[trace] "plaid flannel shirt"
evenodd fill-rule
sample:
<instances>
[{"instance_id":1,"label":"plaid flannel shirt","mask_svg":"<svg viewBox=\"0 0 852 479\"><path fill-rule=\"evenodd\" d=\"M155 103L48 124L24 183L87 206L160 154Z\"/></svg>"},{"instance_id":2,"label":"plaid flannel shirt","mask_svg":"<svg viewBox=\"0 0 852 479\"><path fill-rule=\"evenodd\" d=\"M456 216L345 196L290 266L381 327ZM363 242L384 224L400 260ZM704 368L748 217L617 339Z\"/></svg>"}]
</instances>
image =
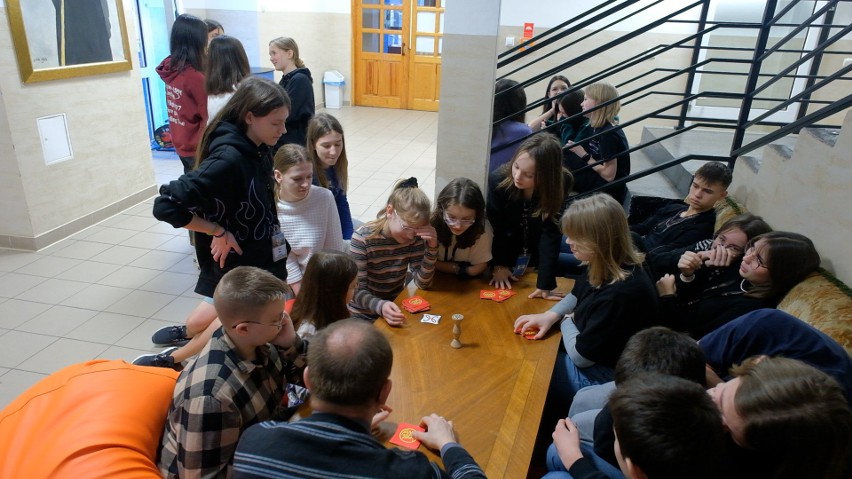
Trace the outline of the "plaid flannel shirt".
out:
<instances>
[{"instance_id":1,"label":"plaid flannel shirt","mask_svg":"<svg viewBox=\"0 0 852 479\"><path fill-rule=\"evenodd\" d=\"M247 361L240 358L231 339L220 328L195 360L183 371L178 379L158 453L160 473L167 478L201 478L230 477L234 452L241 433L252 424L273 418L284 396L286 382L284 373L286 364L275 347L269 344L257 349L258 355L256 361Z\"/></svg>"}]
</instances>

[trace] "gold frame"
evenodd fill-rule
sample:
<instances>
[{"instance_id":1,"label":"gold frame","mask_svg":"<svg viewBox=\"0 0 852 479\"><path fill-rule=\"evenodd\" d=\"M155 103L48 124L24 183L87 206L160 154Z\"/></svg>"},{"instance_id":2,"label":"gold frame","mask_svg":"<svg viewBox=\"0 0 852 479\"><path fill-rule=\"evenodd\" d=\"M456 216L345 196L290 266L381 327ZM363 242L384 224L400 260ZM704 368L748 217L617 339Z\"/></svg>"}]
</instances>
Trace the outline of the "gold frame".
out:
<instances>
[{"instance_id":1,"label":"gold frame","mask_svg":"<svg viewBox=\"0 0 852 479\"><path fill-rule=\"evenodd\" d=\"M115 4L118 21L124 58L120 60L45 68L35 68L32 59L21 7L21 2L27 0L5 0L7 14L9 21L22 83L29 83L95 75L132 70L132 64L123 7L122 0L109 0Z\"/></svg>"}]
</instances>

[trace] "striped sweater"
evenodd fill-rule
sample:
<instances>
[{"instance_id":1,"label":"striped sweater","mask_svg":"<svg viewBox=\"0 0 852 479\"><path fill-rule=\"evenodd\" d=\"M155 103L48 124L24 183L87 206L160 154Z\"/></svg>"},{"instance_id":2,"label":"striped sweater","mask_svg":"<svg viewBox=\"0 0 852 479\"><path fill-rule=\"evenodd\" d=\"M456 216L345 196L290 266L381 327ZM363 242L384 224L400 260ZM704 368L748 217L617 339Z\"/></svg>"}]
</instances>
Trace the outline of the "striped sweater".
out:
<instances>
[{"instance_id":1,"label":"striped sweater","mask_svg":"<svg viewBox=\"0 0 852 479\"><path fill-rule=\"evenodd\" d=\"M369 224L360 227L352 234L350 254L358 266L357 288L349 308L355 317L374 320L380 316L382 307L386 302L394 300L406 284L409 271L418 288L424 289L428 288L434 275L434 267L437 256L437 248L428 248L423 239L418 237L408 244L401 244L379 232L373 232Z\"/></svg>"}]
</instances>

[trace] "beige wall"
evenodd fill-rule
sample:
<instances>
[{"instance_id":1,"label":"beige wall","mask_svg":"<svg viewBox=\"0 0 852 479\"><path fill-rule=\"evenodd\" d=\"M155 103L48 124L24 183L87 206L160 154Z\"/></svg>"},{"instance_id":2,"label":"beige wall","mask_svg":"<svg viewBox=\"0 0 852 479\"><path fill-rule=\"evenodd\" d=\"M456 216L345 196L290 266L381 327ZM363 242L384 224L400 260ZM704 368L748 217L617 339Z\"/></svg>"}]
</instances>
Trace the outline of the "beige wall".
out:
<instances>
[{"instance_id":1,"label":"beige wall","mask_svg":"<svg viewBox=\"0 0 852 479\"><path fill-rule=\"evenodd\" d=\"M352 29L350 14L323 12L284 12L278 11L252 12L232 10L210 9L204 10L190 9L186 12L204 18L212 18L221 22L225 27L227 33L238 37L243 42L250 59L258 59L251 62L252 66L273 67L269 61L268 42L276 37L285 36L291 37L299 44L300 56L312 73L315 98L318 108L325 104L322 80L325 71L336 70L344 75L346 83L344 90L344 104L350 105L352 77L351 65L352 47ZM257 28L252 33L239 26L247 23ZM281 73L275 72L275 81L281 80Z\"/></svg>"},{"instance_id":2,"label":"beige wall","mask_svg":"<svg viewBox=\"0 0 852 479\"><path fill-rule=\"evenodd\" d=\"M139 70L126 72L25 84L21 82L9 29L1 28L0 34L0 152L0 246L33 249L44 247L138 202L156 193L154 182ZM36 120L41 117L65 112L74 159L45 166ZM136 24L131 2L124 2L133 62L136 68ZM5 7L0 12L0 24L8 25Z\"/></svg>"},{"instance_id":3,"label":"beige wall","mask_svg":"<svg viewBox=\"0 0 852 479\"><path fill-rule=\"evenodd\" d=\"M764 217L775 229L800 232L813 240L823 260L822 265L846 284L852 284L852 255L849 248L849 242L852 237L852 212L849 207L849 188L852 183L852 110L846 110L843 127L832 148L822 137L833 137L828 131L803 130L790 157L779 154L776 148L766 148L760 167L757 171L742 163L737 167L734 181L729 191L744 202L748 209Z\"/></svg>"}]
</instances>

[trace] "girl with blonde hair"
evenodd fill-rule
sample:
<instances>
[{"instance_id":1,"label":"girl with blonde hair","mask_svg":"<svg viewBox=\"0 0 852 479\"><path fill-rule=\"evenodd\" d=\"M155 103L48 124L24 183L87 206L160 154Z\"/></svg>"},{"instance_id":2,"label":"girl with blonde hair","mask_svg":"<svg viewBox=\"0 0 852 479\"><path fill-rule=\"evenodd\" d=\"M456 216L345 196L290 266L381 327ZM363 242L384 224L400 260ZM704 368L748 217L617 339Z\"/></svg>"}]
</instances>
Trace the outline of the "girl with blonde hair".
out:
<instances>
[{"instance_id":1,"label":"girl with blonde hair","mask_svg":"<svg viewBox=\"0 0 852 479\"><path fill-rule=\"evenodd\" d=\"M566 142L566 148L570 151L566 158L568 166L573 172L589 165L594 165L575 174L575 191L582 193L608 184L630 175L630 158L628 141L623 131L616 126L620 105L617 90L611 84L600 82L584 87L584 99L581 104L585 116L589 121L589 128L583 130L582 139ZM604 188L603 191L613 196L618 202L623 204L628 190L624 184L614 187Z\"/></svg>"},{"instance_id":2,"label":"girl with blonde hair","mask_svg":"<svg viewBox=\"0 0 852 479\"><path fill-rule=\"evenodd\" d=\"M315 113L315 101L311 73L299 55L299 49L294 39L287 37L278 37L269 42L270 61L277 71L281 71L283 75L279 83L287 92L291 99L291 110L285 124L287 130L281 137L275 147L276 149L284 144L293 143L305 146L308 123Z\"/></svg>"},{"instance_id":3,"label":"girl with blonde hair","mask_svg":"<svg viewBox=\"0 0 852 479\"><path fill-rule=\"evenodd\" d=\"M566 352L560 352L557 360L554 384L556 396L569 405L577 389L614 380L614 365L632 334L658 323L659 308L654 284L642 265L644 256L636 250L631 240L626 216L620 204L606 194L596 194L572 203L563 216L561 222L562 230L573 253L587 268L575 283L572 292L545 313L520 316L515 323L515 329L520 333L530 329L537 331L535 338L540 340L559 320Z\"/></svg>"},{"instance_id":4,"label":"girl with blonde hair","mask_svg":"<svg viewBox=\"0 0 852 479\"><path fill-rule=\"evenodd\" d=\"M438 248L438 237L434 227L429 224L431 208L430 200L418 186L415 177L397 182L389 197L386 206L377 215L377 219L363 225L354 232L351 239L350 253L358 267L358 283L354 298L349 306L355 317L371 320L381 316L392 326L404 325L405 316L393 301L405 285L409 272L418 288L427 289L433 279Z\"/></svg>"}]
</instances>

